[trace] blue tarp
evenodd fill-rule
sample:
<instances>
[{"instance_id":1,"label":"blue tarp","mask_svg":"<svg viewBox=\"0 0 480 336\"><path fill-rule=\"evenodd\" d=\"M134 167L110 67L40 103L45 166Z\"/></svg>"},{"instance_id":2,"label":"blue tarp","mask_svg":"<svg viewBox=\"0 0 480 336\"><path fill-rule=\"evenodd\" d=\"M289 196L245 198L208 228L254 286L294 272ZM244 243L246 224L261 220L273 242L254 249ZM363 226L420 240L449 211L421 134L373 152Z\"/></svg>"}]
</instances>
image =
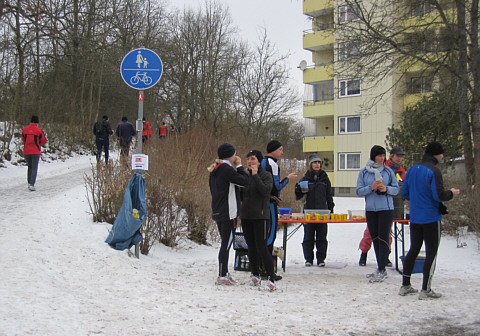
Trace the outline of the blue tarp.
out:
<instances>
[{"instance_id":1,"label":"blue tarp","mask_svg":"<svg viewBox=\"0 0 480 336\"><path fill-rule=\"evenodd\" d=\"M139 243L143 240L140 230L143 222L145 221L146 215L145 186L145 182L143 178L140 174L134 174L127 186L122 206L116 218L112 228L105 242L109 244L113 248L119 250L123 250ZM133 209L137 209L139 212L139 217L138 219L133 216Z\"/></svg>"}]
</instances>

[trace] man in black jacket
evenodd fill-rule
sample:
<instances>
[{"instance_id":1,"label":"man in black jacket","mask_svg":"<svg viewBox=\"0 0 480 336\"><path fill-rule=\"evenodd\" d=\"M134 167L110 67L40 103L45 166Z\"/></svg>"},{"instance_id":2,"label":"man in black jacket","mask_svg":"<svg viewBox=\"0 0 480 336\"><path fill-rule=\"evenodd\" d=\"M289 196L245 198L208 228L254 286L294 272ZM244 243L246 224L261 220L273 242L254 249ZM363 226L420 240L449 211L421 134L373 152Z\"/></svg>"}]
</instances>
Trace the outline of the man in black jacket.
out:
<instances>
[{"instance_id":1,"label":"man in black jacket","mask_svg":"<svg viewBox=\"0 0 480 336\"><path fill-rule=\"evenodd\" d=\"M109 155L109 136L113 134L113 131L110 125L108 120L108 116L104 115L101 120L95 123L93 127L93 132L96 137L96 142L97 150L96 157L97 163L100 161L102 153L102 146L105 154L105 163L108 163Z\"/></svg>"},{"instance_id":2,"label":"man in black jacket","mask_svg":"<svg viewBox=\"0 0 480 336\"><path fill-rule=\"evenodd\" d=\"M210 172L209 183L212 200L211 204L212 210L212 219L216 221L221 239L221 245L218 257L219 263L219 275L216 281L216 285L234 285L235 282L228 272L228 266L229 252L232 242L237 219L240 206L240 202L238 186L244 187L248 185L249 177L242 166L240 157L236 155L235 147L228 143L224 143L217 148L218 158L213 165L208 168Z\"/></svg>"}]
</instances>

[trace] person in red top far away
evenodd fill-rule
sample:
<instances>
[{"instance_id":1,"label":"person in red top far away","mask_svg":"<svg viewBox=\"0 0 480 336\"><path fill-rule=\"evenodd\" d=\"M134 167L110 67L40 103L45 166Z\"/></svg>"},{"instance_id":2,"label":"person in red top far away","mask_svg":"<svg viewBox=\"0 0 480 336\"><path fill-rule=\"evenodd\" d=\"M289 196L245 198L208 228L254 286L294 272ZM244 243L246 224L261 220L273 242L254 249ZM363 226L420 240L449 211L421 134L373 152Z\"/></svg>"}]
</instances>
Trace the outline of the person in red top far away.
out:
<instances>
[{"instance_id":1,"label":"person in red top far away","mask_svg":"<svg viewBox=\"0 0 480 336\"><path fill-rule=\"evenodd\" d=\"M149 142L152 135L153 135L153 131L152 131L150 122L143 118L143 124L142 139L142 143Z\"/></svg>"},{"instance_id":2,"label":"person in red top far away","mask_svg":"<svg viewBox=\"0 0 480 336\"><path fill-rule=\"evenodd\" d=\"M385 165L391 168L394 172L400 185L404 181L406 174L406 170L400 165L405 155L401 147L393 147L390 152L390 157L385 163ZM359 247L362 251L359 263L360 266L366 266L367 254L371 247L372 243L372 239L369 232L368 227L364 230L364 235L359 245ZM388 258L386 267L392 267L392 263ZM389 243L391 252L392 236L390 233ZM394 197L394 204L396 204L396 197ZM401 197L401 192L396 196Z\"/></svg>"},{"instance_id":3,"label":"person in red top far away","mask_svg":"<svg viewBox=\"0 0 480 336\"><path fill-rule=\"evenodd\" d=\"M165 139L167 136L167 127L165 122L163 122L159 129L159 135L161 139Z\"/></svg>"},{"instance_id":4,"label":"person in red top far away","mask_svg":"<svg viewBox=\"0 0 480 336\"><path fill-rule=\"evenodd\" d=\"M25 127L22 132L22 140L24 144L23 154L28 167L27 173L27 177L28 189L31 191L35 191L35 185L37 174L38 169L38 165L41 154L41 146L46 144L47 140L43 131L43 130L38 127L39 120L38 116L33 115L31 118L31 122L29 126Z\"/></svg>"}]
</instances>

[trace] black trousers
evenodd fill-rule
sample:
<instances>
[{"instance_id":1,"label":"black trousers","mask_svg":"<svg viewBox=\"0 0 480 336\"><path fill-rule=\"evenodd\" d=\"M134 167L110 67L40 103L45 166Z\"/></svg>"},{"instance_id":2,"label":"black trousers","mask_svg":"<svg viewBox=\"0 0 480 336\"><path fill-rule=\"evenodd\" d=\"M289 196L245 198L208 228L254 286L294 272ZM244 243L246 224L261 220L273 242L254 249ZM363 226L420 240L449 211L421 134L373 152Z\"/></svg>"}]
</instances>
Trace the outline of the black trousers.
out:
<instances>
[{"instance_id":1,"label":"black trousers","mask_svg":"<svg viewBox=\"0 0 480 336\"><path fill-rule=\"evenodd\" d=\"M325 261L327 254L328 243L327 239L327 235L328 227L326 223L305 223L304 226L304 236L302 244L304 257L306 262L307 261L313 264L314 254L313 250L316 245L316 253L317 263Z\"/></svg>"},{"instance_id":2,"label":"black trousers","mask_svg":"<svg viewBox=\"0 0 480 336\"><path fill-rule=\"evenodd\" d=\"M410 279L417 257L424 242L425 242L425 248L426 256L423 271L423 278L422 289L427 291L431 289L431 284L436 264L436 260L441 234L441 221L424 224L418 224L410 223L410 248L404 261L403 276L402 285L410 285Z\"/></svg>"},{"instance_id":3,"label":"black trousers","mask_svg":"<svg viewBox=\"0 0 480 336\"><path fill-rule=\"evenodd\" d=\"M221 244L218 256L219 266L219 277L225 277L228 272L228 268L229 254L230 248L233 242L234 230L236 219L233 220L217 222L217 225L219 232L221 240Z\"/></svg>"},{"instance_id":4,"label":"black trousers","mask_svg":"<svg viewBox=\"0 0 480 336\"><path fill-rule=\"evenodd\" d=\"M269 220L261 219L254 220L242 219L242 227L248 247L248 253L251 270L251 273L256 276L260 275L259 265L260 267L260 260L262 261L268 276L272 282L274 282L275 276L272 255L267 246L267 235L269 224Z\"/></svg>"},{"instance_id":5,"label":"black trousers","mask_svg":"<svg viewBox=\"0 0 480 336\"><path fill-rule=\"evenodd\" d=\"M29 155L24 155L28 168L27 173L27 183L30 185L35 185L37 175L38 167L40 156L40 154L27 154Z\"/></svg>"},{"instance_id":6,"label":"black trousers","mask_svg":"<svg viewBox=\"0 0 480 336\"><path fill-rule=\"evenodd\" d=\"M384 271L387 263L389 252L390 254L389 245L389 237L393 219L394 210L386 210L384 211L366 211L367 226L371 235L377 262L377 266L379 271Z\"/></svg>"}]
</instances>

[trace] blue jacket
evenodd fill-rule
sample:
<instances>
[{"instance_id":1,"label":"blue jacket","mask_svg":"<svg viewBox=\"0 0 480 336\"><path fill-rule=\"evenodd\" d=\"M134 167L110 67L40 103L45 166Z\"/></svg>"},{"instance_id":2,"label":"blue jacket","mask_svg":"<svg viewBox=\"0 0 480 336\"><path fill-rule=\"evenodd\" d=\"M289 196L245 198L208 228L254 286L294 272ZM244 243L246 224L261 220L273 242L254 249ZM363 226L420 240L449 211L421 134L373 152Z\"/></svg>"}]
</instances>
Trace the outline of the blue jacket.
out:
<instances>
[{"instance_id":1,"label":"blue jacket","mask_svg":"<svg viewBox=\"0 0 480 336\"><path fill-rule=\"evenodd\" d=\"M397 195L399 191L399 187L398 182L393 171L390 167L386 166L384 170L380 172L382 176L383 183L387 188L387 194L377 194L376 190L371 191L371 186L375 180L375 174L368 172L365 167L360 171L358 176L356 192L358 196L365 197L365 211L375 211L394 210L393 195Z\"/></svg>"},{"instance_id":2,"label":"blue jacket","mask_svg":"<svg viewBox=\"0 0 480 336\"><path fill-rule=\"evenodd\" d=\"M421 162L415 165L408 170L403 186L402 195L405 199L410 200L410 219L413 224L425 224L440 221L442 217L439 211L439 206L442 201L447 201L453 198L453 193L449 190L444 190L443 179L440 169L436 166L438 162L436 158L428 154L424 154Z\"/></svg>"}]
</instances>

